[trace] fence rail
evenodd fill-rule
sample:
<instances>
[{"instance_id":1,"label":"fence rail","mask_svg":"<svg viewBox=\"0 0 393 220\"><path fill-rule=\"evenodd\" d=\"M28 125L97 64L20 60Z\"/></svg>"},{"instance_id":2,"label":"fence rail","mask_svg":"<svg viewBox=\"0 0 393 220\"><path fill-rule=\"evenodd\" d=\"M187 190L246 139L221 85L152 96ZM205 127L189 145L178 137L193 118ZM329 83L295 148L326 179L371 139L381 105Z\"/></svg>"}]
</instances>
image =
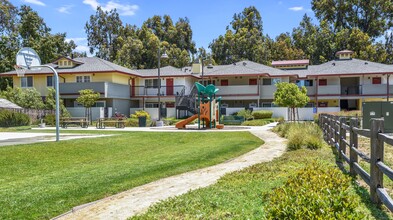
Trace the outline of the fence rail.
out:
<instances>
[{"instance_id":1,"label":"fence rail","mask_svg":"<svg viewBox=\"0 0 393 220\"><path fill-rule=\"evenodd\" d=\"M383 180L384 174L393 181L393 169L388 166L384 163L384 144L393 145L393 137L384 133L384 119L371 119L371 129L363 129L359 128L359 120L356 118L341 117L327 114L321 114L319 117L319 124L323 132L325 141L336 148L339 159L348 163L350 168L350 174L355 177L358 175L370 186L370 196L373 203L380 204L384 204L389 210L393 212L393 200L389 195L383 186ZM366 154L358 149L358 136L362 136L370 139L371 150L370 157ZM359 163L359 157L370 164L370 174L362 168Z\"/></svg>"}]
</instances>

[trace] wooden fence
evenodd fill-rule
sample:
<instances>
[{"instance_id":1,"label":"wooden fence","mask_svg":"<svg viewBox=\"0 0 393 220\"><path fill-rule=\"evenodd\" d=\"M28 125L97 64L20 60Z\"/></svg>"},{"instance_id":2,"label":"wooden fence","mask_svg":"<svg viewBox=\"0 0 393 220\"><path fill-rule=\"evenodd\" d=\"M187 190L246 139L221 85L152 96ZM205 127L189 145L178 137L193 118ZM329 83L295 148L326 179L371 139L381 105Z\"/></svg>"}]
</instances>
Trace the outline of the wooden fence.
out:
<instances>
[{"instance_id":1,"label":"wooden fence","mask_svg":"<svg viewBox=\"0 0 393 220\"><path fill-rule=\"evenodd\" d=\"M392 180L393 180L393 170L384 163L384 143L386 143L393 146L393 136L390 136L384 133L384 119L371 119L371 129L359 129L359 120L355 118L342 117L325 114L321 114L319 117L319 124L323 132L325 140L332 146L336 148L340 159L348 163L350 167L350 174L353 176L359 175L370 187L370 195L372 202L373 202L379 205L382 203L387 206L388 209L393 212L393 201L383 186L383 180L384 174ZM371 150L370 157L358 149L358 137L359 135L370 139ZM359 165L358 160L359 157L370 164L370 173L368 173Z\"/></svg>"},{"instance_id":2,"label":"wooden fence","mask_svg":"<svg viewBox=\"0 0 393 220\"><path fill-rule=\"evenodd\" d=\"M41 120L39 119L43 119L45 115L54 114L55 114L55 110L51 110L35 109L11 109L7 108L7 110L18 112L26 114L30 117L31 121L31 123L36 123L34 122Z\"/></svg>"}]
</instances>

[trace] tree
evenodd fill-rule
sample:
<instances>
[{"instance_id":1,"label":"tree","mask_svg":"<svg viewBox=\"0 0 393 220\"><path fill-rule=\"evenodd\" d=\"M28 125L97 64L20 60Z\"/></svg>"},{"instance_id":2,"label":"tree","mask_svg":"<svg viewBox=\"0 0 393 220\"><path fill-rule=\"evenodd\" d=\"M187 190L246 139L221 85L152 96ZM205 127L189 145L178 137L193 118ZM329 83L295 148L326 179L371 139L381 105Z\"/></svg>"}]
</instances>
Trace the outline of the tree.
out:
<instances>
[{"instance_id":1,"label":"tree","mask_svg":"<svg viewBox=\"0 0 393 220\"><path fill-rule=\"evenodd\" d=\"M44 104L43 102L40 94L36 89L32 88L26 89L22 89L19 87L15 88L7 87L7 89L1 92L0 93L0 97L2 97L18 105L23 108L32 109L42 109L44 108Z\"/></svg>"},{"instance_id":2,"label":"tree","mask_svg":"<svg viewBox=\"0 0 393 220\"><path fill-rule=\"evenodd\" d=\"M45 109L51 110L55 110L56 108L56 92L54 88L48 88L48 95L46 96L45 103ZM70 114L64 105L64 102L61 98L59 101L61 117L68 117L72 116Z\"/></svg>"},{"instance_id":3,"label":"tree","mask_svg":"<svg viewBox=\"0 0 393 220\"><path fill-rule=\"evenodd\" d=\"M334 27L334 32L344 29L358 28L363 32L367 34L374 39L383 35L387 30L393 26L393 6L391 1L381 0L370 0L366 1L352 0L311 0L312 8L317 18L321 21L325 20Z\"/></svg>"},{"instance_id":4,"label":"tree","mask_svg":"<svg viewBox=\"0 0 393 220\"><path fill-rule=\"evenodd\" d=\"M82 104L85 108L85 117L87 117L91 122L91 107L95 105L96 101L100 98L100 93L96 93L91 89L85 89L79 91L80 95L76 100L77 102Z\"/></svg>"},{"instance_id":5,"label":"tree","mask_svg":"<svg viewBox=\"0 0 393 220\"><path fill-rule=\"evenodd\" d=\"M90 16L90 20L86 23L85 27L85 31L87 35L88 45L90 48L90 52L92 55L95 50L96 52L96 56L110 61L112 62L116 59L116 55L119 48L117 47L116 40L119 36L122 25L119 15L115 9L110 10L109 12L105 11L104 12L100 6L96 9L96 14Z\"/></svg>"},{"instance_id":6,"label":"tree","mask_svg":"<svg viewBox=\"0 0 393 220\"><path fill-rule=\"evenodd\" d=\"M245 8L241 13L233 15L233 20L227 28L227 30L224 36L221 35L210 43L209 48L211 48L213 59L219 64L228 64L246 59L251 61L268 64L267 53L265 49L267 41L265 41L262 31L263 29L261 15L255 7L251 6L252 7Z\"/></svg>"},{"instance_id":7,"label":"tree","mask_svg":"<svg viewBox=\"0 0 393 220\"><path fill-rule=\"evenodd\" d=\"M302 107L303 107L308 103L310 99L307 95L307 90L304 86L300 88L295 84L293 83L282 82L277 84L276 85L277 89L274 93L274 104L279 106L282 107L286 107L290 108L291 115L290 119L294 121L296 120L296 112L297 108Z\"/></svg>"}]
</instances>

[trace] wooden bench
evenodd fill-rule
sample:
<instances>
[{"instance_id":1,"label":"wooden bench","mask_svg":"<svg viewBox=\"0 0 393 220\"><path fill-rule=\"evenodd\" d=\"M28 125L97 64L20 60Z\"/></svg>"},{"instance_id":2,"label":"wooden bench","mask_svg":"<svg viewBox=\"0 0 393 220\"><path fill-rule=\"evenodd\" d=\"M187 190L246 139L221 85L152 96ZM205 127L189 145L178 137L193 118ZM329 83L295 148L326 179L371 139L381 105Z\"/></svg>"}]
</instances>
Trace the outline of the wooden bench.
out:
<instances>
[{"instance_id":1,"label":"wooden bench","mask_svg":"<svg viewBox=\"0 0 393 220\"><path fill-rule=\"evenodd\" d=\"M73 117L69 118L62 118L60 121L61 126L62 128L66 128L71 124L73 124L81 126L83 128L88 128L88 125L89 123L86 117Z\"/></svg>"},{"instance_id":2,"label":"wooden bench","mask_svg":"<svg viewBox=\"0 0 393 220\"><path fill-rule=\"evenodd\" d=\"M125 118L100 118L97 120L96 127L98 129L105 129L107 124L115 124L113 125L117 128L124 128L125 126L125 122L126 122Z\"/></svg>"}]
</instances>

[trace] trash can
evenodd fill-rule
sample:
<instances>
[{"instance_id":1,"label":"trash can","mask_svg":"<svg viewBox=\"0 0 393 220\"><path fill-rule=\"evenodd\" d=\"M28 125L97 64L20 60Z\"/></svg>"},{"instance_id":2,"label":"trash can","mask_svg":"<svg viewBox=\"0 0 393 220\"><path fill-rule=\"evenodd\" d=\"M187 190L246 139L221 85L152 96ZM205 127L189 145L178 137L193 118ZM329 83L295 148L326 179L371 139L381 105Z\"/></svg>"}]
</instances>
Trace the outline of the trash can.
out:
<instances>
[{"instance_id":1,"label":"trash can","mask_svg":"<svg viewBox=\"0 0 393 220\"><path fill-rule=\"evenodd\" d=\"M146 116L140 116L139 118L138 116L138 121L139 127L146 127Z\"/></svg>"}]
</instances>

